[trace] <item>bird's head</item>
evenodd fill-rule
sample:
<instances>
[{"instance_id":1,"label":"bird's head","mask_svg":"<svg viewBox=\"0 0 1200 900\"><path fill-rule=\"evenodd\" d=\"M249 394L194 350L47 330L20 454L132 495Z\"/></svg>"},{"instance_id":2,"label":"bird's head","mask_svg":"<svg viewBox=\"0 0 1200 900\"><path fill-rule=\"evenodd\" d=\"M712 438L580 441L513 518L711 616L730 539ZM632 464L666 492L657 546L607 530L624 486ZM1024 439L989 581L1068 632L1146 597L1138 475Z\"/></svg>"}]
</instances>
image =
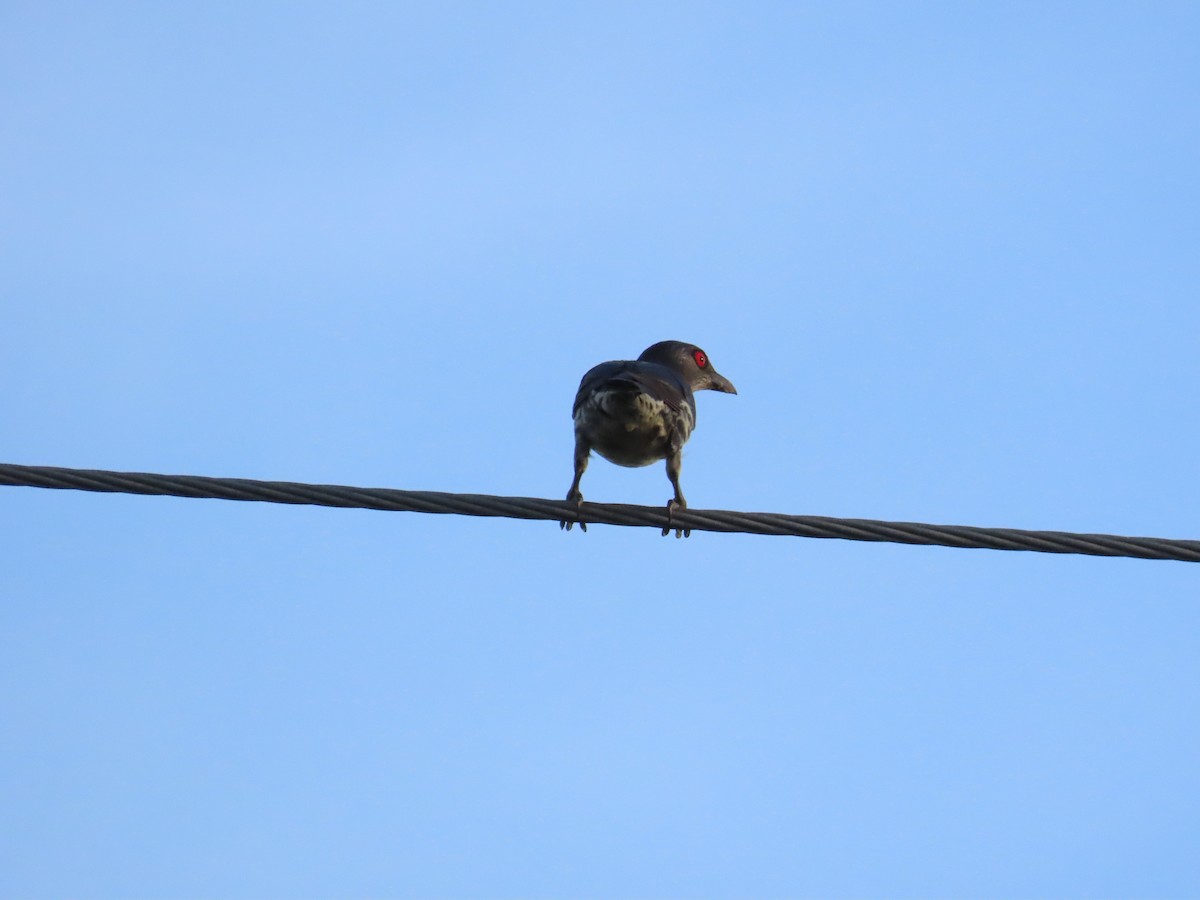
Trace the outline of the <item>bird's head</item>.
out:
<instances>
[{"instance_id":1,"label":"bird's head","mask_svg":"<svg viewBox=\"0 0 1200 900\"><path fill-rule=\"evenodd\" d=\"M717 372L705 352L695 345L677 341L664 341L655 344L645 350L639 357L639 361L655 363L671 369L681 375L694 391L708 389L732 394L736 394L737 390L729 380Z\"/></svg>"}]
</instances>

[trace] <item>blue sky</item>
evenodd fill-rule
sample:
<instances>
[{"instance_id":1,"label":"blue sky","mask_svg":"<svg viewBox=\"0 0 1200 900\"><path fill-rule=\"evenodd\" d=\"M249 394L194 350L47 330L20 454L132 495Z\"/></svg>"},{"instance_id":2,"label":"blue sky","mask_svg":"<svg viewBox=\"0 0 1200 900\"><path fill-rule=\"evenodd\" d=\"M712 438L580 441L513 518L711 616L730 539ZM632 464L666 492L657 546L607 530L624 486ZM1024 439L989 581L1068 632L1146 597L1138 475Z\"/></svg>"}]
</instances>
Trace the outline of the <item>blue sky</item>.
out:
<instances>
[{"instance_id":1,"label":"blue sky","mask_svg":"<svg viewBox=\"0 0 1200 900\"><path fill-rule=\"evenodd\" d=\"M1200 10L1191 3L469 4L159 4L7 3L0 12L1 460L24 463L561 498L571 482L571 398L585 369L669 338L701 344L740 395L703 394L681 482L693 507L1197 538L1200 233ZM2 488L0 624L0 897L1192 897L1200 895L1199 567L1183 564L696 533L688 542L619 527L564 534L553 524ZM671 493L661 467L629 471L595 460L582 483L588 500L661 505Z\"/></svg>"}]
</instances>

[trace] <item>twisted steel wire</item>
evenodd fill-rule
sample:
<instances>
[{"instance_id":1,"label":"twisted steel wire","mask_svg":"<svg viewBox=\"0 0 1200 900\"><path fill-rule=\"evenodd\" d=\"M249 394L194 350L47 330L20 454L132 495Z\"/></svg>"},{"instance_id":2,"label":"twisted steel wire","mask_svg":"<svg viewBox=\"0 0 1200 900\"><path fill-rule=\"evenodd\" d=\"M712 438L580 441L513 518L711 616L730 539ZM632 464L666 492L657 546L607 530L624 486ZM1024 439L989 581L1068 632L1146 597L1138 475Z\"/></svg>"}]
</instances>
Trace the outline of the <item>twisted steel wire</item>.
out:
<instances>
[{"instance_id":1,"label":"twisted steel wire","mask_svg":"<svg viewBox=\"0 0 1200 900\"><path fill-rule=\"evenodd\" d=\"M698 509L679 510L668 520L665 508L617 504L584 503L580 509L566 502L546 499L343 486L185 475L166 475L9 464L0 463L0 485L311 505L334 507L561 521L712 531L992 549L1200 562L1200 541L996 528Z\"/></svg>"}]
</instances>

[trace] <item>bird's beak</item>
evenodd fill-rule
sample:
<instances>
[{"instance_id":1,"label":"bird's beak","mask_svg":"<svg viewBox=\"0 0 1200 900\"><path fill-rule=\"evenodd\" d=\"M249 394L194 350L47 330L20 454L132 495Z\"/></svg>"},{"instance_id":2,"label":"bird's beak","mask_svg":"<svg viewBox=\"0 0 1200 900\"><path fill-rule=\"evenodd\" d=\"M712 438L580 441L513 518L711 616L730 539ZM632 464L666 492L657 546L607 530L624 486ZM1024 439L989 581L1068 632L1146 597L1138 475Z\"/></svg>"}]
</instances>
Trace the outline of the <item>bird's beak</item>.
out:
<instances>
[{"instance_id":1,"label":"bird's beak","mask_svg":"<svg viewBox=\"0 0 1200 900\"><path fill-rule=\"evenodd\" d=\"M727 378L712 370L709 374L710 382L708 386L711 390L737 395L737 391L734 385Z\"/></svg>"}]
</instances>

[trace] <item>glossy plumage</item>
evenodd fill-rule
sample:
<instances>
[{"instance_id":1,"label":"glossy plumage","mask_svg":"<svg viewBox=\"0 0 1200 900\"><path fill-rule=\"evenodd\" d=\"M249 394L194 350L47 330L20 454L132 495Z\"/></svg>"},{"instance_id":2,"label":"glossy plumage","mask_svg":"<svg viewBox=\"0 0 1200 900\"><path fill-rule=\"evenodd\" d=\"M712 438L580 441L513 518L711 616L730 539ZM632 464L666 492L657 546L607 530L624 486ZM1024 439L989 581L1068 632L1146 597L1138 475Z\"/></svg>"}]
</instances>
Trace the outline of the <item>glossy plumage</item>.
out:
<instances>
[{"instance_id":1,"label":"glossy plumage","mask_svg":"<svg viewBox=\"0 0 1200 900\"><path fill-rule=\"evenodd\" d=\"M674 496L667 504L668 514L687 505L679 485L682 448L696 425L695 391L704 389L736 394L733 384L714 370L704 351L694 345L675 341L664 341L647 348L636 361L612 361L599 364L587 372L582 379L573 406L576 444L574 457L575 477L566 499L579 506L584 498L578 487L592 450L619 466L640 467L665 459L667 475L674 489ZM560 524L569 531L574 523L565 521ZM686 532L677 528L677 538Z\"/></svg>"}]
</instances>

